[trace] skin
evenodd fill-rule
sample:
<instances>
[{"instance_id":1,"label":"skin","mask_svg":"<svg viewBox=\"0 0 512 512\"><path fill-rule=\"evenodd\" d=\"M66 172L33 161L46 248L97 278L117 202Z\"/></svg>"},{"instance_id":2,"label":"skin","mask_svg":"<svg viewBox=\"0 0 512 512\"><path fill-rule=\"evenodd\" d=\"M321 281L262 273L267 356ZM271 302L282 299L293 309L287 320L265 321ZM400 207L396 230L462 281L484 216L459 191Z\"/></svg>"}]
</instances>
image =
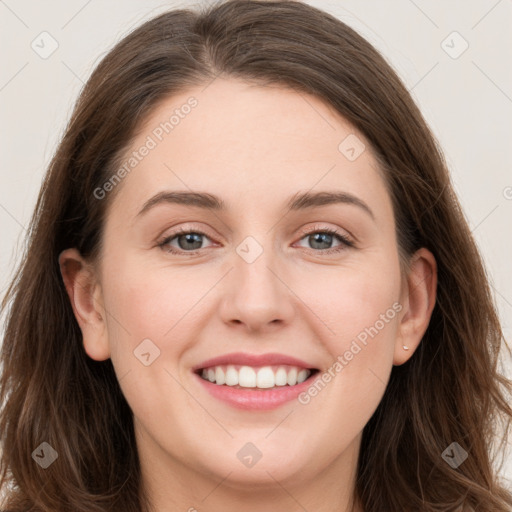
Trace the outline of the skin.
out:
<instances>
[{"instance_id":1,"label":"skin","mask_svg":"<svg viewBox=\"0 0 512 512\"><path fill-rule=\"evenodd\" d=\"M103 251L97 263L86 262L74 248L60 254L61 271L80 328L86 353L95 360L111 358L123 392L135 415L135 429L144 480L156 512L196 510L253 512L273 510L362 511L351 500L362 431L381 400L393 366L403 364L413 355L427 327L435 302L437 272L434 256L424 248L412 256L409 274L401 277L392 202L365 137L320 99L282 87L255 86L241 80L217 78L214 82L166 99L146 120L127 154L141 147L152 131L193 95L199 103L118 185L106 219ZM320 370L331 368L337 356L345 353L356 336L377 321L396 301L403 307L306 406L294 400L271 411L241 411L211 397L193 377L191 367L211 357L238 351L256 354L276 352L301 358ZM213 212L178 204L160 204L137 217L146 200L163 190L198 191L218 195L227 204L227 212ZM363 200L372 210L375 220L361 208L348 204L327 205L297 212L286 211L285 202L297 192L346 191ZM191 242L175 238L171 245L182 255L169 254L157 244L179 227L205 233L199 253L191 256ZM345 247L335 238L317 246L305 230L334 228L354 241L356 247ZM348 134L356 134L367 148L355 161L350 161L337 148ZM132 351L148 337L161 352L151 365L144 366ZM264 252L249 264L235 250L248 235L257 240ZM263 457L250 469L242 464L236 454L248 441L256 445ZM325 248L342 248L339 253L325 254Z\"/></svg>"}]
</instances>

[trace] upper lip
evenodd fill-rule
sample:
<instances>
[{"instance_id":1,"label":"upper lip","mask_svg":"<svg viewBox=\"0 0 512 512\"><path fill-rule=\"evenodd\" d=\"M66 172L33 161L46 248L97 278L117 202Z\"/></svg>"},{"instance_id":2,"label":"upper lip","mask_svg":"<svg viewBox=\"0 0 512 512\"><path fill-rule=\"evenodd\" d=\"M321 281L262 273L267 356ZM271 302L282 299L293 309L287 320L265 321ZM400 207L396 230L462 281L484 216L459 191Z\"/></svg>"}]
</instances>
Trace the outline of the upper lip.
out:
<instances>
[{"instance_id":1,"label":"upper lip","mask_svg":"<svg viewBox=\"0 0 512 512\"><path fill-rule=\"evenodd\" d=\"M295 366L307 369L314 369L314 367L306 362L297 358L277 353L257 354L251 354L239 352L222 355L206 360L193 367L193 371L215 366L224 365L241 365L257 367L261 366L282 365L286 365Z\"/></svg>"}]
</instances>

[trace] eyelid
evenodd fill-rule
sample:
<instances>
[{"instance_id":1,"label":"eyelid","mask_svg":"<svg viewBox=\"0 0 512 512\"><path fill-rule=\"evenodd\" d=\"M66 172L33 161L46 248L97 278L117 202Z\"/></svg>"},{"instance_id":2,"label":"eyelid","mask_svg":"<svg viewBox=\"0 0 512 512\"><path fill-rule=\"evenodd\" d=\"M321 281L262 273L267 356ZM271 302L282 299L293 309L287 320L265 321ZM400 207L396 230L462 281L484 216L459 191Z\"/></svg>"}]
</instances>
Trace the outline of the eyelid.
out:
<instances>
[{"instance_id":1,"label":"eyelid","mask_svg":"<svg viewBox=\"0 0 512 512\"><path fill-rule=\"evenodd\" d=\"M341 230L337 227L331 227L317 223L310 227L303 229L300 234L300 238L295 243L299 242L308 235L321 232L330 234L337 238L340 242L340 246L327 249L317 250L309 248L303 248L321 255L326 255L332 253L340 252L344 249L349 249L356 246L356 240L351 233L346 230ZM193 233L198 234L213 240L215 245L215 237L210 236L204 229L197 229L192 226L186 225L187 227L181 226L177 228L169 234L159 238L158 246L163 249L173 239L182 234L188 234ZM196 254L209 248L209 247L187 251L180 249L174 249L167 252L179 255L185 254L192 255ZM345 235L342 231L346 233Z\"/></svg>"},{"instance_id":2,"label":"eyelid","mask_svg":"<svg viewBox=\"0 0 512 512\"><path fill-rule=\"evenodd\" d=\"M330 232L335 233L338 235L343 236L350 239L355 242L356 239L348 230L337 227L333 227L320 224L317 223L310 228L307 228L301 232L303 236L307 235L311 233L322 232Z\"/></svg>"},{"instance_id":3,"label":"eyelid","mask_svg":"<svg viewBox=\"0 0 512 512\"><path fill-rule=\"evenodd\" d=\"M339 227L330 227L315 225L311 228L307 228L302 234L298 241L299 242L310 234L319 233L327 233L336 238L340 242L339 246L321 250L317 250L309 248L305 248L306 250L326 256L333 254L338 254L345 250L357 247L354 237L350 234L347 235L340 231ZM347 230L346 233L350 233Z\"/></svg>"},{"instance_id":4,"label":"eyelid","mask_svg":"<svg viewBox=\"0 0 512 512\"><path fill-rule=\"evenodd\" d=\"M208 234L207 230L187 226L185 227L181 226L171 231L169 234L160 236L156 244L160 246L175 238L180 235L184 234L195 233L201 235L210 239L214 241L215 237ZM184 251L190 254L195 251ZM199 251L204 249L198 249Z\"/></svg>"}]
</instances>

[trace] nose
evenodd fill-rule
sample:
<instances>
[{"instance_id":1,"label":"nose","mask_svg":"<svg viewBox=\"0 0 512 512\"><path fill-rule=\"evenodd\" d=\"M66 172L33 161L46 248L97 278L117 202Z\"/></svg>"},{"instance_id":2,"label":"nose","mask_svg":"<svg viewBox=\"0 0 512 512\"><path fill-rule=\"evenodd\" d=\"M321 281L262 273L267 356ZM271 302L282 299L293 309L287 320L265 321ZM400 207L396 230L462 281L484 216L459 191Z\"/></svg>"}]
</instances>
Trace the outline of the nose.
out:
<instances>
[{"instance_id":1,"label":"nose","mask_svg":"<svg viewBox=\"0 0 512 512\"><path fill-rule=\"evenodd\" d=\"M271 330L288 325L291 321L295 312L294 303L294 296L286 282L285 272L281 270L270 250L265 250L253 261L247 260L235 252L233 260L233 268L226 277L220 311L221 318L225 323L241 325L248 331L254 332L259 331Z\"/></svg>"}]
</instances>

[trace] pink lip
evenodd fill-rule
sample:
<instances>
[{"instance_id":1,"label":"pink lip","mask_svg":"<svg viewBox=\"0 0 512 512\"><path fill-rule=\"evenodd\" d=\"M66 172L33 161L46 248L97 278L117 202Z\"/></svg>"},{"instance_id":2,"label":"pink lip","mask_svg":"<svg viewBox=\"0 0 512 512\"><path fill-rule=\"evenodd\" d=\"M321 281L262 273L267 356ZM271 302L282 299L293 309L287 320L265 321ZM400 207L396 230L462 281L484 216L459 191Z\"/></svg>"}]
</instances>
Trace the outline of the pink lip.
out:
<instances>
[{"instance_id":1,"label":"pink lip","mask_svg":"<svg viewBox=\"0 0 512 512\"><path fill-rule=\"evenodd\" d=\"M206 360L195 366L192 369L201 386L214 397L236 408L247 410L266 410L273 409L296 398L299 394L307 389L311 384L316 372L303 382L293 386L281 386L269 389L247 388L237 388L225 385L219 385L203 379L199 374L201 369L223 365L236 365L257 367L285 365L308 369L315 369L312 365L294 357L276 353L270 353L257 355L238 352L224 355Z\"/></svg>"},{"instance_id":2,"label":"pink lip","mask_svg":"<svg viewBox=\"0 0 512 512\"><path fill-rule=\"evenodd\" d=\"M215 366L232 364L233 365L243 365L255 367L278 365L283 365L296 366L302 368L309 369L314 368L304 361L293 357L275 353L262 354L260 355L240 353L235 353L227 354L204 361L191 369L195 372L201 369Z\"/></svg>"},{"instance_id":3,"label":"pink lip","mask_svg":"<svg viewBox=\"0 0 512 512\"><path fill-rule=\"evenodd\" d=\"M194 374L206 391L216 398L236 408L246 410L267 410L274 409L290 401L295 399L311 385L313 381L320 373L316 372L303 382L293 386L285 386L268 389L261 389L251 388L244 389L236 388L224 385L219 385L203 379L198 374Z\"/></svg>"}]
</instances>

